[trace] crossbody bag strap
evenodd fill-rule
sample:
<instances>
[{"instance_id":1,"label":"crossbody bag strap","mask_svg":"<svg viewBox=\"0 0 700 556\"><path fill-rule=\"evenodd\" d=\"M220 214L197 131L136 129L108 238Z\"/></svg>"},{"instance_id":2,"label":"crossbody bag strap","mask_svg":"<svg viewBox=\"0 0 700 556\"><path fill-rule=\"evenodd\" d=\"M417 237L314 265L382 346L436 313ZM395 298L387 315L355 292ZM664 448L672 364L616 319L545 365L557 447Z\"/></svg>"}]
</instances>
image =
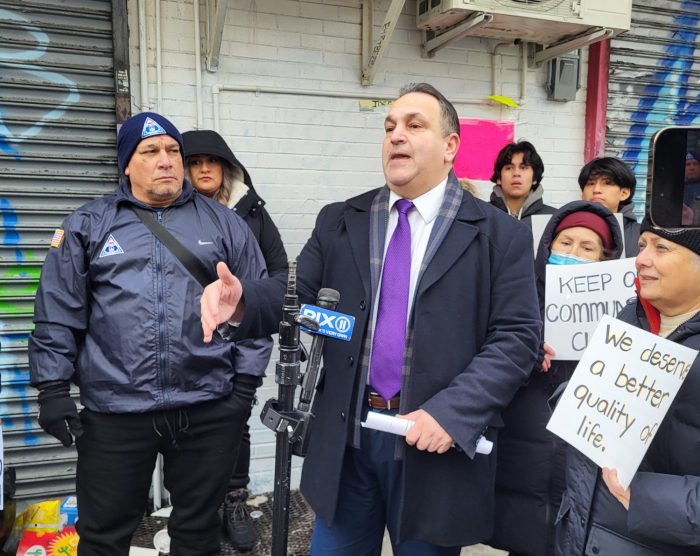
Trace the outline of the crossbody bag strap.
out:
<instances>
[{"instance_id":1,"label":"crossbody bag strap","mask_svg":"<svg viewBox=\"0 0 700 556\"><path fill-rule=\"evenodd\" d=\"M135 205L129 205L130 207L144 224L171 252L200 284L205 287L214 280L210 273L199 259L189 250L185 247L163 226L153 218L151 212Z\"/></svg>"}]
</instances>

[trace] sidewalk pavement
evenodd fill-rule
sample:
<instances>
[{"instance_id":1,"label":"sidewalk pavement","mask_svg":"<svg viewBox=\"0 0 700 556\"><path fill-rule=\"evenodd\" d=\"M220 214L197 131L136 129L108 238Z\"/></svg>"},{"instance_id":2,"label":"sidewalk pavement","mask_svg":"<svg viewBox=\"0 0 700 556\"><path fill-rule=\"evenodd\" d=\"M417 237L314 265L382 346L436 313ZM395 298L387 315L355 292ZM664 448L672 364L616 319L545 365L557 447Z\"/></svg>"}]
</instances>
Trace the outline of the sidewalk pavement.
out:
<instances>
[{"instance_id":1,"label":"sidewalk pavement","mask_svg":"<svg viewBox=\"0 0 700 556\"><path fill-rule=\"evenodd\" d=\"M269 493L251 497L247 503L259 534L259 540L253 551L245 553L241 553L235 550L226 539L222 542L221 551L222 556L235 556L243 554L250 556L267 556L271 553L272 513L272 497ZM290 508L289 531L287 549L287 556L308 556L310 540L313 522L313 513L299 492L295 490L290 493ZM153 548L153 537L159 531L167 527L167 518L155 517L146 515L133 537L132 546L142 548ZM462 548L461 556L501 556L507 553L482 545ZM385 535L382 556L392 556L391 546L387 535Z\"/></svg>"}]
</instances>

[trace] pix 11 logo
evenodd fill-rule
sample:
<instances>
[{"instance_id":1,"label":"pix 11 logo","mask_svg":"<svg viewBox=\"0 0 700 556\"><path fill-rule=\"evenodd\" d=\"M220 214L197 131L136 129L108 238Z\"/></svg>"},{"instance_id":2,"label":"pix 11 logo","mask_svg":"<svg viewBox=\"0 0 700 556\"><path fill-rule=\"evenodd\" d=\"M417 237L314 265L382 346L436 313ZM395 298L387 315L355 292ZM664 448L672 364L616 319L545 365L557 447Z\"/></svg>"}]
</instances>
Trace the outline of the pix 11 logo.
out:
<instances>
[{"instance_id":1,"label":"pix 11 logo","mask_svg":"<svg viewBox=\"0 0 700 556\"><path fill-rule=\"evenodd\" d=\"M300 309L300 315L311 318L319 323L319 330L315 333L329 337L346 341L350 341L354 327L356 317L333 311L316 306L304 304ZM314 333L306 328L302 327L303 330L309 333Z\"/></svg>"}]
</instances>

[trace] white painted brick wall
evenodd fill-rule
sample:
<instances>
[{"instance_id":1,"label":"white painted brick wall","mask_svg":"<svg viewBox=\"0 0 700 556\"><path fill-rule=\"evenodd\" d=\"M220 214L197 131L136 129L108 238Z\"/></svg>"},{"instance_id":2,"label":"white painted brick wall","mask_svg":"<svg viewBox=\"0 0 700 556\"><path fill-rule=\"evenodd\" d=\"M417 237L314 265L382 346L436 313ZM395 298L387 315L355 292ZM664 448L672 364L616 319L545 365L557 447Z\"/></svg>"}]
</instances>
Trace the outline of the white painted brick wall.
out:
<instances>
[{"instance_id":1,"label":"white painted brick wall","mask_svg":"<svg viewBox=\"0 0 700 556\"><path fill-rule=\"evenodd\" d=\"M222 43L220 68L215 74L203 70L203 128L213 128L212 85L240 85L355 93L367 99L375 95L393 95L409 81L430 81L449 98L482 101L491 91L492 51L497 41L468 37L438 52L432 60L420 57L420 34L415 28L415 1L408 0L372 86L361 87L361 12L359 0L300 1L294 0L238 0L230 3ZM380 150L384 109L360 113L358 100L262 93L222 92L220 98L221 131L248 170L280 229L290 256L296 256L308 237L319 209L329 202L341 200L383 184ZM528 69L525 103L519 109L487 104L455 104L461 117L514 120L516 139L528 139L536 145L545 163L545 201L558 206L580 195L576 179L583 161L585 89L580 91L575 102L561 103L546 101L546 69ZM162 33L163 99L156 105L155 38L154 3L147 2L150 107L171 118L182 131L196 127L195 57L192 0L163 0L161 5ZM257 492L273 489L274 436L253 416L252 489ZM517 99L520 93L519 50L506 48L500 56L498 92ZM137 6L137 0L128 0L133 111L141 110ZM276 394L273 365L260 395L261 401ZM383 21L389 0L376 1L375 34ZM492 184L478 181L480 195L487 198ZM205 10L201 8L202 36L204 40ZM299 462L294 462L294 478L298 482ZM581 68L584 84L586 67Z\"/></svg>"}]
</instances>

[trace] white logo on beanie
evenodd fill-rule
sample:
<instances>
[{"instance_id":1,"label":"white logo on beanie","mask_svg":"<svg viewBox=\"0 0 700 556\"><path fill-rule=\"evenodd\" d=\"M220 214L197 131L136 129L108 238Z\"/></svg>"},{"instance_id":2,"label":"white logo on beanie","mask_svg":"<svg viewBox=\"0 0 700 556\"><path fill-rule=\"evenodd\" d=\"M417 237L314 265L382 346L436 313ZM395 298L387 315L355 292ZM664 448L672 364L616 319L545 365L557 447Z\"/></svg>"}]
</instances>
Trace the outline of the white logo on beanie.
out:
<instances>
[{"instance_id":1,"label":"white logo on beanie","mask_svg":"<svg viewBox=\"0 0 700 556\"><path fill-rule=\"evenodd\" d=\"M157 135L165 135L167 134L163 127L150 117L147 117L144 123L141 134L141 139Z\"/></svg>"}]
</instances>

